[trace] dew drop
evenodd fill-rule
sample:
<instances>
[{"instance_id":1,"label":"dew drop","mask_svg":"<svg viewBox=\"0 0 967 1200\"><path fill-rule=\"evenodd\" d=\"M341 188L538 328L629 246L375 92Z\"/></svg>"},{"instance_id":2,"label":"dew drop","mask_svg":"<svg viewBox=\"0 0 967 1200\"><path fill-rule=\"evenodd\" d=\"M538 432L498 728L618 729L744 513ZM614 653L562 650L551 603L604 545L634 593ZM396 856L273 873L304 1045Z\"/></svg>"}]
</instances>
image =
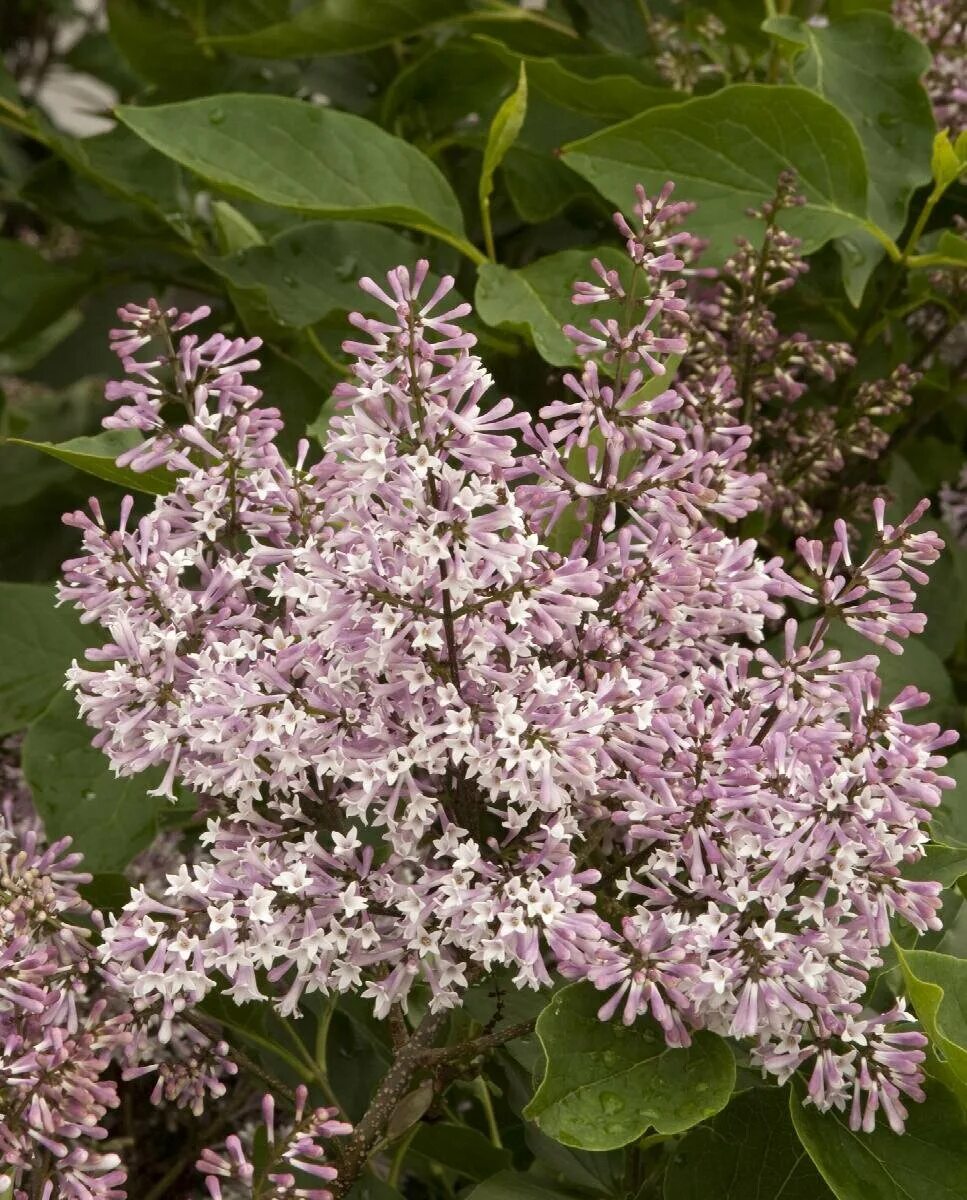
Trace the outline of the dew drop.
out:
<instances>
[{"instance_id":1,"label":"dew drop","mask_svg":"<svg viewBox=\"0 0 967 1200\"><path fill-rule=\"evenodd\" d=\"M286 274L287 275L283 275L283 281L286 286L293 288L298 287L298 280L294 276Z\"/></svg>"},{"instance_id":2,"label":"dew drop","mask_svg":"<svg viewBox=\"0 0 967 1200\"><path fill-rule=\"evenodd\" d=\"M605 1114L611 1116L616 1115L625 1109L625 1102L623 1098L615 1093L607 1092L602 1092L599 1099L602 1110Z\"/></svg>"},{"instance_id":3,"label":"dew drop","mask_svg":"<svg viewBox=\"0 0 967 1200\"><path fill-rule=\"evenodd\" d=\"M216 107L211 110L208 115L209 122L214 125L218 125L224 122L225 118L225 113L223 109Z\"/></svg>"},{"instance_id":4,"label":"dew drop","mask_svg":"<svg viewBox=\"0 0 967 1200\"><path fill-rule=\"evenodd\" d=\"M352 255L348 255L339 262L335 269L336 277L342 280L350 279L355 277L357 270L357 258Z\"/></svg>"}]
</instances>

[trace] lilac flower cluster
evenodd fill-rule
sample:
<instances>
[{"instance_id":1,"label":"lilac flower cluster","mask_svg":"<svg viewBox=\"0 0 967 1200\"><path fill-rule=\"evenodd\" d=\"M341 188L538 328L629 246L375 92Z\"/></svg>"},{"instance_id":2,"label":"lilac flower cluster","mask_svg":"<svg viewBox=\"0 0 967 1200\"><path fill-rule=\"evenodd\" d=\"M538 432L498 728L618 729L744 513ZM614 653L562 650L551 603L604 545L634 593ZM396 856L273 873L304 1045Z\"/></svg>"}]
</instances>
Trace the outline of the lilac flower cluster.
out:
<instances>
[{"instance_id":1,"label":"lilac flower cluster","mask_svg":"<svg viewBox=\"0 0 967 1200\"><path fill-rule=\"evenodd\" d=\"M30 1195L86 1200L91 1196L111 1200L124 1196L125 1171L117 1154L96 1148L108 1135L101 1119L118 1103L116 1083L103 1078L114 1056L128 1042L130 1017L112 1010L97 984L91 983L90 930L82 923L89 910L76 889L92 877L77 870L82 856L68 852L69 838L47 845L31 812L23 783L7 752L3 760L3 802L0 811L0 1164L0 1189L21 1200ZM42 1189L27 1190L25 1183L33 1178L44 1180Z\"/></svg>"},{"instance_id":2,"label":"lilac flower cluster","mask_svg":"<svg viewBox=\"0 0 967 1200\"><path fill-rule=\"evenodd\" d=\"M967 545L967 467L964 467L955 481L950 481L943 484L939 491L939 504L943 518L961 545Z\"/></svg>"},{"instance_id":3,"label":"lilac flower cluster","mask_svg":"<svg viewBox=\"0 0 967 1200\"><path fill-rule=\"evenodd\" d=\"M325 1162L325 1152L318 1140L350 1134L352 1127L336 1118L335 1109L307 1109L308 1090L301 1085L297 1090L295 1113L285 1130L276 1129L274 1098L269 1094L264 1095L262 1106L263 1125L266 1137L266 1162L258 1171L246 1151L242 1138L235 1134L228 1136L223 1153L206 1147L196 1165L205 1178L205 1183L212 1200L223 1200L222 1180L232 1180L242 1185L245 1195L261 1200L332 1200L332 1193L326 1188L300 1185L295 1171L324 1182L333 1182L338 1172Z\"/></svg>"},{"instance_id":4,"label":"lilac flower cluster","mask_svg":"<svg viewBox=\"0 0 967 1200\"><path fill-rule=\"evenodd\" d=\"M924 84L932 102L938 126L949 129L954 135L964 128L967 117L967 85L964 78L967 65L967 6L963 0L894 0L893 15L898 24L926 44L933 55L933 62L924 77Z\"/></svg>"},{"instance_id":5,"label":"lilac flower cluster","mask_svg":"<svg viewBox=\"0 0 967 1200\"><path fill-rule=\"evenodd\" d=\"M691 289L695 304L692 344L679 376L701 393L726 367L731 371L745 421L753 426L756 438L750 449L751 465L763 472L768 482L762 492L762 505L797 534L812 530L829 507L830 491L849 460L878 458L889 440L881 422L907 405L918 377L902 364L888 379L864 382L852 390L842 387L836 404L812 394L817 385L828 385L840 378L845 385L856 361L848 344L781 332L773 307L776 298L793 287L809 268L800 253L801 241L779 227L782 210L804 204L791 171L782 173L774 198L748 214L764 222L763 237L759 247L744 239L710 285L698 279ZM852 511L869 509L869 497L855 495L836 499Z\"/></svg>"},{"instance_id":6,"label":"lilac flower cluster","mask_svg":"<svg viewBox=\"0 0 967 1200\"><path fill-rule=\"evenodd\" d=\"M460 322L470 306L448 302L453 280L428 285L427 263L360 284L387 309L382 319L353 315L355 363L318 463L303 443L294 467L274 447L280 420L248 382L255 342L182 332L202 316L151 306L121 310L129 328L113 335L128 378L110 393L124 402L111 421L149 434L125 461L173 469L172 490L137 520L128 503L115 530L95 511L68 518L83 534L83 554L67 564L60 595L105 629L108 641L68 678L99 745L121 775L156 768L169 795L178 781L216 805L197 860L170 874L162 895L141 887L103 933L103 956L139 1004L156 1004L165 1023L213 991L297 1013L304 994L360 991L384 1017L420 984L434 1013L457 1005L468 982L501 965L521 988L548 986L552 969L603 991L602 1018L653 1016L674 1046L702 1027L749 1040L755 1062L781 1078L807 1067L813 1104L850 1108L853 1127L870 1129L879 1111L901 1129L904 1096L919 1097L923 1043L900 1002L883 1015L867 1011L863 996L895 915L921 930L937 927L938 885L905 880L904 868L922 855L949 735L908 717L927 698L913 689L884 697L873 656L846 662L824 640L835 619L894 651L922 627L911 588L940 551L939 539L887 524L881 504L873 550L854 565L845 526L830 547L804 540L793 574L723 528L760 504L764 477L743 467L750 440L729 366L664 390L670 357L687 353L685 297L695 247L668 186L653 200L639 190L634 223L618 218L629 261L574 289L578 305L605 304L623 315L567 329L586 362L535 424L508 399L485 403L491 381ZM818 610L810 631L787 621L781 646L765 640L791 597ZM233 1142L220 1173L244 1175L247 1159ZM162 414L177 402L185 422L168 428Z\"/></svg>"},{"instance_id":7,"label":"lilac flower cluster","mask_svg":"<svg viewBox=\"0 0 967 1200\"><path fill-rule=\"evenodd\" d=\"M98 918L76 890L92 878L79 870L81 855L68 852L69 838L47 845L17 763L17 746L0 746L0 1161L0 1190L19 1200L40 1195L45 1200L124 1200L126 1172L118 1153L97 1149L110 1135L104 1119L120 1104L118 1082L157 1071L158 1079L152 1098L201 1113L205 1097L225 1094L224 1075L235 1073L224 1043L213 1043L188 1026L177 1027L173 1046L162 1046L156 1037L158 1022L149 1012L133 1013L126 995L98 965L94 948Z\"/></svg>"},{"instance_id":8,"label":"lilac flower cluster","mask_svg":"<svg viewBox=\"0 0 967 1200\"><path fill-rule=\"evenodd\" d=\"M728 28L714 12L703 12L696 21L686 21L686 15L665 15L646 11L645 23L651 46L654 65L663 80L677 90L690 94L702 85L718 81L729 74L727 63L722 60L730 51L724 39Z\"/></svg>"}]
</instances>

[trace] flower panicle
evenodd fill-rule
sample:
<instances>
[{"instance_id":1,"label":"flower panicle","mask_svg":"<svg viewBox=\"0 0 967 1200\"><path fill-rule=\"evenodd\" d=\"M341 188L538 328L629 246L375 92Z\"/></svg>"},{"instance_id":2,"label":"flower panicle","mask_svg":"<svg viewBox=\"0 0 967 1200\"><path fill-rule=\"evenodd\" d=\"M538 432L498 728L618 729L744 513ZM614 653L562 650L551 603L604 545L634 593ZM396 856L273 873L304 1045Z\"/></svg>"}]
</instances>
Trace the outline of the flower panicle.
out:
<instances>
[{"instance_id":1,"label":"flower panicle","mask_svg":"<svg viewBox=\"0 0 967 1200\"><path fill-rule=\"evenodd\" d=\"M102 644L67 677L98 746L121 775L157 770L163 794L185 789L220 799L197 851L154 890L141 886L103 928L99 958L136 1010L156 1013L158 1043L175 1044L181 1014L213 993L295 1014L307 994L361 994L380 1018L406 1009L418 984L435 1014L456 1006L473 977L500 968L520 987L549 987L553 971L601 990L603 1019L654 1017L673 1046L705 1028L747 1042L767 1073L816 1072L815 1104L848 1108L857 1128L903 1119L900 1096L917 1099L921 1049L896 1015L865 1012L866 989L895 918L921 931L938 927L939 885L906 878L926 847L949 734L908 717L925 699L915 688L884 700L873 654L850 661L826 643L829 622L840 618L881 645L900 644L923 625L913 603L940 541L913 528L923 509L894 527L878 502L874 548L854 565L854 535L839 522L831 546L804 539L795 574L728 526L755 509L767 480L749 461L753 432L732 359L708 373L671 372L686 337L684 299L697 246L679 225L687 210L665 189L619 221L626 261L593 268L598 282L575 287L579 307L603 314L582 342L584 363L533 422L508 398L495 399L451 279L432 280L425 261L364 283L350 366L319 462L286 464L269 439L250 454L247 430L262 428L259 403L227 409L216 431L174 435L188 465L140 519L128 505L115 529L98 513L76 517L83 551L66 565L60 596L105 631ZM251 1166L242 1139L207 1157L210 1192ZM788 621L781 647L767 639L791 598L823 606L810 634Z\"/></svg>"}]
</instances>

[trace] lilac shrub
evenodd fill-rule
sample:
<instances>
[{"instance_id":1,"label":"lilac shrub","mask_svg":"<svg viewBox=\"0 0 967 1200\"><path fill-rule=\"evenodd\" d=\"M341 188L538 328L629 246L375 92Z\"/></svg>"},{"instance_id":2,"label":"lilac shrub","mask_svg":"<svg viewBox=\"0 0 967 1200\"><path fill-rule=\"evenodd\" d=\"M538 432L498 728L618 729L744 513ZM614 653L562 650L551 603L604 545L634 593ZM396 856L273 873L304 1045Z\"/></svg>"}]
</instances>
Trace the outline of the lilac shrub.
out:
<instances>
[{"instance_id":1,"label":"lilac shrub","mask_svg":"<svg viewBox=\"0 0 967 1200\"><path fill-rule=\"evenodd\" d=\"M97 745L122 776L157 769L162 795L187 787L212 809L196 860L170 873L163 890L140 886L103 931L101 957L133 999L170 1023L212 994L271 1002L287 1016L314 994L360 993L380 1018L425 1005L435 1023L486 973L504 967L518 988L549 988L556 974L600 990L602 1020L654 1018L672 1047L704 1028L742 1041L757 1066L781 1080L802 1069L813 1105L847 1110L853 1129L903 1128L906 1098L921 1099L923 1043L900 998L882 1013L866 1006L868 983L897 916L921 932L939 927L939 884L908 880L904 869L922 856L952 734L911 718L929 699L915 688L885 694L874 654L848 661L826 639L837 620L894 654L924 625L913 594L943 543L913 528L923 506L895 525L878 501L872 547L858 556L842 521L831 543L801 540L796 564L765 557L728 527L761 505L766 476L745 466L751 435L728 363L676 386L669 359L688 353L687 295L694 244L668 186L654 199L639 191L633 224L617 217L629 261L575 287L575 303L621 314L567 329L585 362L535 423L509 399L487 402L492 382L461 322L470 310L424 262L360 284L385 310L379 318L354 314L353 366L317 462L304 442L291 466L276 448L281 421L252 382L258 340L191 332L208 312L129 306L112 338L126 375L108 394L121 403L106 424L146 435L119 463L172 471L171 490L140 517L127 500L115 529L97 508L67 518L82 534L83 552L65 565L60 597L104 630L104 643L68 676ZM220 1177L245 1178L247 1154L235 1143L202 1159L217 1200Z\"/></svg>"}]
</instances>

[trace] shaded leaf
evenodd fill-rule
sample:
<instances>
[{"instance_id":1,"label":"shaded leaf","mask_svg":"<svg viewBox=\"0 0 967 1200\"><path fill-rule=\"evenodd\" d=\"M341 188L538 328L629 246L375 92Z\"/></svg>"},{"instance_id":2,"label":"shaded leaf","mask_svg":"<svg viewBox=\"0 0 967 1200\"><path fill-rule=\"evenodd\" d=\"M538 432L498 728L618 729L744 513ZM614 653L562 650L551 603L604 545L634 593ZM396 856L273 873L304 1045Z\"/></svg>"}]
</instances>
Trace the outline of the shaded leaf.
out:
<instances>
[{"instance_id":1,"label":"shaded leaf","mask_svg":"<svg viewBox=\"0 0 967 1200\"><path fill-rule=\"evenodd\" d=\"M65 692L57 696L39 718L31 725L23 743L22 760L24 773L47 834L52 840L70 834L75 849L85 854L84 867L94 872L119 872L154 839L159 811L170 802L147 792L160 781L160 769L124 779L114 776L106 756L90 744L94 731L79 718L75 698Z\"/></svg>"},{"instance_id":2,"label":"shaded leaf","mask_svg":"<svg viewBox=\"0 0 967 1200\"><path fill-rule=\"evenodd\" d=\"M82 658L87 647L93 644L92 638L73 612L66 607L56 608L53 590L48 584L4 583L0 584L0 733L8 733L22 728L39 716L64 685L64 674L75 658Z\"/></svg>"},{"instance_id":3,"label":"shaded leaf","mask_svg":"<svg viewBox=\"0 0 967 1200\"><path fill-rule=\"evenodd\" d=\"M967 849L967 751L961 751L950 758L942 772L955 780L955 787L943 793L941 803L934 811L930 825L931 835L939 842L951 847Z\"/></svg>"},{"instance_id":4,"label":"shaded leaf","mask_svg":"<svg viewBox=\"0 0 967 1200\"><path fill-rule=\"evenodd\" d=\"M422 1124L410 1145L411 1151L421 1155L465 1177L475 1180L483 1180L511 1166L511 1155L509 1151L495 1147L489 1139L476 1130L463 1125L448 1123Z\"/></svg>"},{"instance_id":5,"label":"shaded leaf","mask_svg":"<svg viewBox=\"0 0 967 1200\"><path fill-rule=\"evenodd\" d=\"M539 223L550 219L575 200L596 195L591 185L554 156L534 148L517 145L510 150L502 165L501 171L508 193L515 208L522 219L531 223Z\"/></svg>"},{"instance_id":6,"label":"shaded leaf","mask_svg":"<svg viewBox=\"0 0 967 1200\"><path fill-rule=\"evenodd\" d=\"M312 0L291 18L245 34L216 36L208 39L211 43L229 51L254 57L302 58L311 55L335 55L353 53L385 45L423 31L435 25L458 19L469 7L465 0L368 0L362 4L357 0Z\"/></svg>"},{"instance_id":7,"label":"shaded leaf","mask_svg":"<svg viewBox=\"0 0 967 1200\"><path fill-rule=\"evenodd\" d=\"M737 1097L712 1120L691 1130L676 1148L664 1180L663 1200L748 1200L751 1196L765 1200L820 1200L832 1196L797 1137L789 1115L788 1099L784 1089L755 1087Z\"/></svg>"},{"instance_id":8,"label":"shaded leaf","mask_svg":"<svg viewBox=\"0 0 967 1200\"><path fill-rule=\"evenodd\" d=\"M366 274L378 278L397 265L411 262L418 254L412 242L397 232L376 225L348 222L306 222L280 234L263 245L252 246L226 258L206 258L206 263L237 288L258 293L276 321L299 328L315 324L333 313L362 308L369 310L370 298L359 289L357 280Z\"/></svg>"},{"instance_id":9,"label":"shaded leaf","mask_svg":"<svg viewBox=\"0 0 967 1200\"><path fill-rule=\"evenodd\" d=\"M820 1113L815 1107L802 1104L806 1091L802 1080L795 1078L789 1094L791 1116L797 1135L838 1200L963 1200L967 1169L967 1122L954 1096L940 1084L930 1083L925 1103L910 1102L905 1134L898 1136L891 1131L882 1116L872 1134L850 1131L847 1115L836 1112Z\"/></svg>"},{"instance_id":10,"label":"shaded leaf","mask_svg":"<svg viewBox=\"0 0 967 1200\"><path fill-rule=\"evenodd\" d=\"M189 95L210 89L212 61L198 44L194 34L187 22L177 19L157 8L148 0L106 0L110 36L131 68L144 80L161 86L170 94Z\"/></svg>"},{"instance_id":11,"label":"shaded leaf","mask_svg":"<svg viewBox=\"0 0 967 1200\"><path fill-rule=\"evenodd\" d=\"M402 1200L402 1194L381 1180L370 1176L357 1181L347 1196L347 1200Z\"/></svg>"},{"instance_id":12,"label":"shaded leaf","mask_svg":"<svg viewBox=\"0 0 967 1200\"><path fill-rule=\"evenodd\" d=\"M477 1186L468 1196L468 1200L558 1200L567 1193L561 1191L557 1187L530 1176L512 1171L505 1171L491 1177Z\"/></svg>"},{"instance_id":13,"label":"shaded leaf","mask_svg":"<svg viewBox=\"0 0 967 1200\"><path fill-rule=\"evenodd\" d=\"M616 55L545 57L516 54L494 39L477 37L503 63L526 65L528 79L533 89L562 107L610 120L622 120L655 106L680 101L685 97L668 87L646 83L632 74L637 65L636 60Z\"/></svg>"},{"instance_id":14,"label":"shaded leaf","mask_svg":"<svg viewBox=\"0 0 967 1200\"><path fill-rule=\"evenodd\" d=\"M7 238L0 241L0 344L21 340L37 334L63 315L74 303L90 283L86 274L63 265L49 262L36 250L22 242Z\"/></svg>"}]
</instances>

